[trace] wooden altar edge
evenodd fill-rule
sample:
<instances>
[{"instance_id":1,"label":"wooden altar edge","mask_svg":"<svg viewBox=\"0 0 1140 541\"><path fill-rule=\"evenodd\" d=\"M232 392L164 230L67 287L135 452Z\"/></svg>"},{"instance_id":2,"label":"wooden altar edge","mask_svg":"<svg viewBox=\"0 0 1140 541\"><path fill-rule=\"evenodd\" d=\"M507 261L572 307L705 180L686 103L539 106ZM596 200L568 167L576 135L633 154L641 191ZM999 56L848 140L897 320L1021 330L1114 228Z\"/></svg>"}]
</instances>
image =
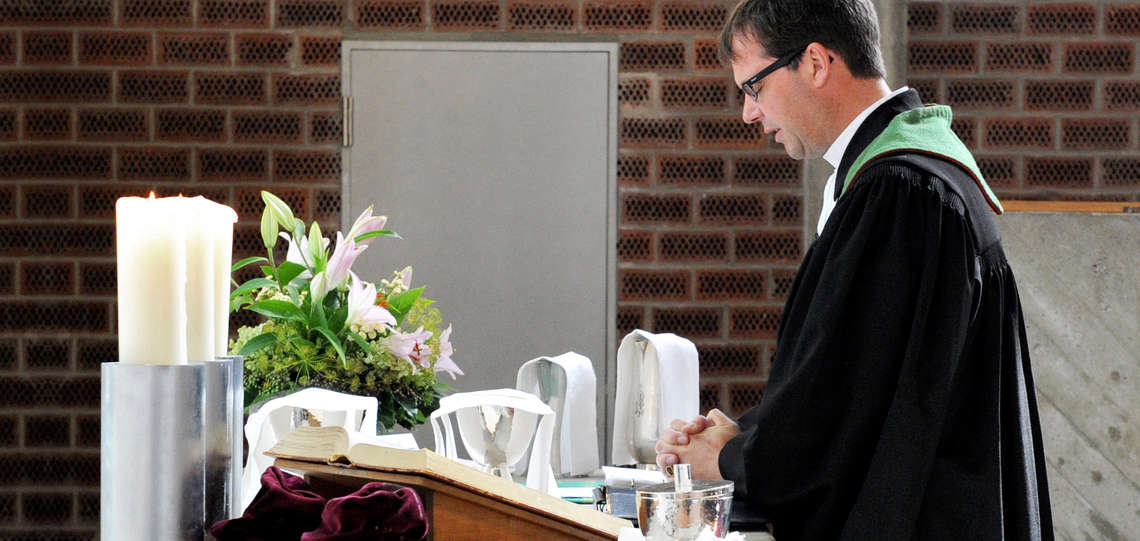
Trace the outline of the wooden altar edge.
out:
<instances>
[{"instance_id":1,"label":"wooden altar edge","mask_svg":"<svg viewBox=\"0 0 1140 541\"><path fill-rule=\"evenodd\" d=\"M533 541L536 533L545 533L544 541L561 539L616 540L622 527L632 527L630 522L580 505L574 504L457 463L439 468L431 468L433 459L448 460L426 450L412 453L423 453L425 467L396 467L357 463L337 465L278 457L274 462L279 468L303 474L315 491L329 497L346 494L371 481L385 481L418 488L427 509L433 535L437 539L493 539ZM466 470L457 475L455 468Z\"/></svg>"},{"instance_id":2,"label":"wooden altar edge","mask_svg":"<svg viewBox=\"0 0 1140 541\"><path fill-rule=\"evenodd\" d=\"M1086 213L1140 213L1140 202L1092 201L1049 201L1027 200L1010 200L1001 202L1006 212L1063 212Z\"/></svg>"}]
</instances>

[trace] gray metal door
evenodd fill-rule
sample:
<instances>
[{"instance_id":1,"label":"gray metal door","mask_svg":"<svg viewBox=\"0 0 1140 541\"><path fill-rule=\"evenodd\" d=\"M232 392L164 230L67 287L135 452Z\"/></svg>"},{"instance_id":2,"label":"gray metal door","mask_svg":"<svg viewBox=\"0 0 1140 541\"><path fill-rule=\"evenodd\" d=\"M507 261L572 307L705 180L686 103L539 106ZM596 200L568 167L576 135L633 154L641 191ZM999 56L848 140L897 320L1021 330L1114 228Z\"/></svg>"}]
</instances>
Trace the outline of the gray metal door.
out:
<instances>
[{"instance_id":1,"label":"gray metal door","mask_svg":"<svg viewBox=\"0 0 1140 541\"><path fill-rule=\"evenodd\" d=\"M405 240L381 239L374 242L354 268L360 275L376 281L409 264L414 266L413 285L426 285L425 295L437 300L446 323L453 323L454 357L466 374L452 385L460 391L513 387L518 366L534 357L575 351L592 359L598 379L599 448L605 450L612 418L610 393L616 348L616 225L617 44L608 43L343 42L343 94L351 99L350 144L343 152L343 222L345 227L370 203Z\"/></svg>"}]
</instances>

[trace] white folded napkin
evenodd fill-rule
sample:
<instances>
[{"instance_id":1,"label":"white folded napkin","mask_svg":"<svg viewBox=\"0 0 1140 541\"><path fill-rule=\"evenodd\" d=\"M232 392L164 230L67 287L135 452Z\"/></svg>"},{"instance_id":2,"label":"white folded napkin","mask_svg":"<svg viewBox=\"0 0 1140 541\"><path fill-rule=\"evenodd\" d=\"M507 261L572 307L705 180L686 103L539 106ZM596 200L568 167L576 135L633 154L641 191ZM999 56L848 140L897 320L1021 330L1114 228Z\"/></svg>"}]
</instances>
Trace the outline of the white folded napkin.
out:
<instances>
[{"instance_id":1,"label":"white folded napkin","mask_svg":"<svg viewBox=\"0 0 1140 541\"><path fill-rule=\"evenodd\" d=\"M560 470L554 474L575 476L588 474L598 469L600 460L597 441L596 414L596 377L592 363L586 356L573 352L568 352L555 357L540 357L524 363L517 373L516 388L535 395L539 395L539 362L549 361L565 373L566 391L561 411L554 413L563 417L554 424L559 425L559 449L551 451L558 453Z\"/></svg>"},{"instance_id":2,"label":"white folded napkin","mask_svg":"<svg viewBox=\"0 0 1140 541\"><path fill-rule=\"evenodd\" d=\"M623 338L617 353L617 376L614 427L612 451L612 464L619 465L635 463L630 440L632 429L629 422L640 379L638 367L642 356L651 361L655 358L659 368L660 402L659 433L668 427L670 421L676 418L690 420L699 413L699 378L698 355L695 345L691 341L671 333L655 334L639 329L631 332Z\"/></svg>"}]
</instances>

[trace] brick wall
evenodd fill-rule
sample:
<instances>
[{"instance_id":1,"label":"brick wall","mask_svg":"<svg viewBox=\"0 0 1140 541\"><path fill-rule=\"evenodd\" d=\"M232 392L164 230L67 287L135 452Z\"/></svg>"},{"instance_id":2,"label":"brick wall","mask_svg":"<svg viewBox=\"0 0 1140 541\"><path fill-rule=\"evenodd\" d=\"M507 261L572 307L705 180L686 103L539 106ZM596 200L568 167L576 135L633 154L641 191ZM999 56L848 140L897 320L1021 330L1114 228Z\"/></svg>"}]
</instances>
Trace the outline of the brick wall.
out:
<instances>
[{"instance_id":1,"label":"brick wall","mask_svg":"<svg viewBox=\"0 0 1140 541\"><path fill-rule=\"evenodd\" d=\"M928 101L950 104L955 110L954 129L975 154L986 177L1000 197L1010 199L1136 200L1140 190L1140 159L1137 118L1140 111L1140 61L1136 45L1140 34L1140 4L1123 2L1009 3L913 2L908 5L908 82Z\"/></svg>"},{"instance_id":2,"label":"brick wall","mask_svg":"<svg viewBox=\"0 0 1140 541\"><path fill-rule=\"evenodd\" d=\"M730 1L612 0L39 0L0 3L0 539L92 539L98 524L99 364L115 358L113 203L126 194L199 194L233 205L239 212L235 257L259 252L257 190L269 186L306 219L318 219L327 231L339 223L339 43L346 35L356 39L610 39L620 42L620 145L619 336L636 327L689 335L700 348L702 410L715 405L738 414L761 397L781 307L805 245L803 238L803 169L757 130L739 122L740 95L715 57L715 37ZM952 103L958 115L955 127L979 157L999 193L1021 197L1135 199L1140 191L1136 115L1140 102L1135 44L1140 10L1123 4L1034 4L913 3L909 14L909 80L927 100Z\"/></svg>"}]
</instances>

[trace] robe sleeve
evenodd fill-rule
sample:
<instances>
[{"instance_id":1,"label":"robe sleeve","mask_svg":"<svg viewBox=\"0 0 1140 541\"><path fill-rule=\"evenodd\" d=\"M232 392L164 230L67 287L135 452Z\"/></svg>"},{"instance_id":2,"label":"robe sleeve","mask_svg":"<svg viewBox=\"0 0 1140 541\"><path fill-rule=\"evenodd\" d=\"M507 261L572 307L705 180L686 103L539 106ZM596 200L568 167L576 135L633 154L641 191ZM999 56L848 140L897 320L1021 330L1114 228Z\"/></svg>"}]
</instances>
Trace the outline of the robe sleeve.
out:
<instances>
[{"instance_id":1,"label":"robe sleeve","mask_svg":"<svg viewBox=\"0 0 1140 541\"><path fill-rule=\"evenodd\" d=\"M742 433L728 442L719 456L721 474L736 483L737 497L793 529L833 539L863 531L876 538L909 539L906 529L921 505L924 485L938 445L980 285L974 243L961 200L934 177L905 165L885 162L865 170L837 206L824 231L806 257L790 293L781 324L777 351L762 401L740 419ZM859 509L866 501L898 514L898 521Z\"/></svg>"}]
</instances>

